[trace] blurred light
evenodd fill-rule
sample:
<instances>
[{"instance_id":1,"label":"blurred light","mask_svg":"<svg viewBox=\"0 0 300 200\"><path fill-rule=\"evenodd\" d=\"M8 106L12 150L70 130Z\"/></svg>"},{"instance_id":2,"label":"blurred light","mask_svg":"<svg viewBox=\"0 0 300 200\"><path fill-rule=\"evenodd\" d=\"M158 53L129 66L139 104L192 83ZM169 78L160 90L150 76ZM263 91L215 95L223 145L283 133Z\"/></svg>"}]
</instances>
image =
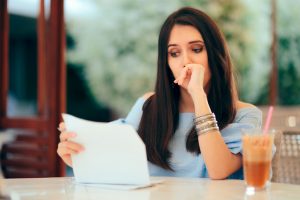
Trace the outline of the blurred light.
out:
<instances>
[{"instance_id":1,"label":"blurred light","mask_svg":"<svg viewBox=\"0 0 300 200\"><path fill-rule=\"evenodd\" d=\"M39 0L9 0L8 3L8 12L11 14L19 15L24 16L35 18L37 15L38 14Z\"/></svg>"},{"instance_id":2,"label":"blurred light","mask_svg":"<svg viewBox=\"0 0 300 200\"><path fill-rule=\"evenodd\" d=\"M65 19L67 20L71 18L78 17L82 17L93 16L96 12L97 11L96 7L92 1L86 0L65 0L64 3L65 15ZM38 16L39 7L39 4L40 0L9 0L8 3L8 13L18 15L35 18ZM45 0L45 7L46 17L49 14L50 0Z\"/></svg>"},{"instance_id":3,"label":"blurred light","mask_svg":"<svg viewBox=\"0 0 300 200\"><path fill-rule=\"evenodd\" d=\"M246 194L247 196L251 196L255 194L255 188L253 187L247 187L246 190Z\"/></svg>"},{"instance_id":4,"label":"blurred light","mask_svg":"<svg viewBox=\"0 0 300 200\"><path fill-rule=\"evenodd\" d=\"M92 16L96 13L97 9L98 8L94 5L94 1L86 0L65 0L64 4L65 8L65 14L66 20L68 20L72 18L81 17L87 17Z\"/></svg>"},{"instance_id":5,"label":"blurred light","mask_svg":"<svg viewBox=\"0 0 300 200\"><path fill-rule=\"evenodd\" d=\"M288 128L289 127L296 127L296 117L294 116L289 116L287 119Z\"/></svg>"}]
</instances>

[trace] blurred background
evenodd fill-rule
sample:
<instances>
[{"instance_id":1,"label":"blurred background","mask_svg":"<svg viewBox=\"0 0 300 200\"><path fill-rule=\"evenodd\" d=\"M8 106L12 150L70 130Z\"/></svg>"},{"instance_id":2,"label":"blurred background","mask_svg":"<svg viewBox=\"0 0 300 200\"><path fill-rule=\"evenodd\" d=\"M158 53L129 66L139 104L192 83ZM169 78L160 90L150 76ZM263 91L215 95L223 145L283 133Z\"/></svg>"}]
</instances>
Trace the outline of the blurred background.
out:
<instances>
[{"instance_id":1,"label":"blurred background","mask_svg":"<svg viewBox=\"0 0 300 200\"><path fill-rule=\"evenodd\" d=\"M65 0L65 15L67 46L66 60L67 64L67 112L89 119L100 121L107 121L121 116L125 116L137 98L146 92L153 90L156 72L157 43L159 29L168 14L183 6L194 6L204 11L216 21L226 37L234 63L237 76L240 98L245 101L258 105L268 105L270 101L270 79L272 68L272 62L271 47L273 38L272 27L272 1L246 0L174 0L166 1L154 0L150 2L141 0L120 0L116 1L102 0ZM25 113L29 114L35 109L36 67L36 29L39 0L8 0L10 19L10 57L9 61L12 73L10 73L10 98L8 111L10 115ZM277 56L275 61L277 65L276 104L283 106L300 105L300 26L296 25L300 15L298 11L300 2L295 0L278 0L276 10L276 34Z\"/></svg>"},{"instance_id":2,"label":"blurred background","mask_svg":"<svg viewBox=\"0 0 300 200\"><path fill-rule=\"evenodd\" d=\"M300 1L296 0L180 0L154 0L150 1L140 0L64 0L64 15L66 46L65 51L66 73L66 112L86 119L98 121L110 121L120 117L125 117L137 98L148 91L153 91L156 72L157 43L159 30L166 17L175 10L183 6L191 6L201 9L215 20L223 32L227 40L237 76L240 98L244 101L252 103L258 106L265 112L268 105L272 104L276 105L272 127L282 129L300 130L300 27L298 22L300 17ZM38 85L37 74L37 26L40 0L8 0L9 30L9 81L7 106L7 116L13 117L18 116L27 117L34 116L37 112L37 89ZM49 15L50 0L45 0L45 16Z\"/></svg>"}]
</instances>

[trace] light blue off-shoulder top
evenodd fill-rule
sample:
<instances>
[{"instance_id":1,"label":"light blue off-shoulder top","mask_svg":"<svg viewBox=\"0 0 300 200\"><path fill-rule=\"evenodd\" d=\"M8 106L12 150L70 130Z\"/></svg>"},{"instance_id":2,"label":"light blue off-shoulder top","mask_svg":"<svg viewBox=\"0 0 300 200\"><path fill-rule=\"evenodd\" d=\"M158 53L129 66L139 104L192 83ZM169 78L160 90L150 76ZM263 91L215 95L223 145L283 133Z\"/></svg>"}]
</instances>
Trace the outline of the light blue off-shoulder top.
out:
<instances>
[{"instance_id":1,"label":"light blue off-shoulder top","mask_svg":"<svg viewBox=\"0 0 300 200\"><path fill-rule=\"evenodd\" d=\"M179 125L174 135L169 144L169 149L171 153L170 163L174 171L166 170L148 161L148 165L150 176L162 176L185 177L195 177L208 178L209 176L202 155L188 152L186 149L186 138L193 125L194 113L179 113ZM256 107L241 108L237 112L234 121L222 130L220 131L225 143L230 151L235 154L242 153L242 142L241 144L242 130L246 129L261 128L262 120L262 112ZM123 123L131 125L137 130L142 116L142 109L145 99L143 98L139 98L131 109L126 118L116 120L111 123ZM242 168L227 178L238 179L243 179L243 171Z\"/></svg>"}]
</instances>

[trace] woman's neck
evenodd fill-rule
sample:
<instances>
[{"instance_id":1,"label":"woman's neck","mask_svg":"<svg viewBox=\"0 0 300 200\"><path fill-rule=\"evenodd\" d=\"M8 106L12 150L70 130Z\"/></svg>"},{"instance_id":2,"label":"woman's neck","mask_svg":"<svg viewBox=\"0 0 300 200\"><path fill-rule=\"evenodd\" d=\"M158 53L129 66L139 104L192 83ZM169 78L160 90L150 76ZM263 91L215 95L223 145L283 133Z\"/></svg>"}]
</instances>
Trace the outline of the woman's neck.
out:
<instances>
[{"instance_id":1,"label":"woman's neck","mask_svg":"<svg viewBox=\"0 0 300 200\"><path fill-rule=\"evenodd\" d=\"M181 88L180 91L179 109L179 112L194 112L194 105L193 101L191 97L187 91L187 90Z\"/></svg>"}]
</instances>

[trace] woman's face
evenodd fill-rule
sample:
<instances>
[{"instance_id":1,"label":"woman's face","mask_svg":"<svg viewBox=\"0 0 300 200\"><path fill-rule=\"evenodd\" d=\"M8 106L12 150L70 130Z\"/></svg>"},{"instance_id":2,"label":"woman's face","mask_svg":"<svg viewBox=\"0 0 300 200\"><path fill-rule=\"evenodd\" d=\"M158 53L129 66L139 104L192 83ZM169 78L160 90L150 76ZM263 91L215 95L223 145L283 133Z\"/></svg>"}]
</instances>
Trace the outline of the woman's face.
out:
<instances>
[{"instance_id":1,"label":"woman's face","mask_svg":"<svg viewBox=\"0 0 300 200\"><path fill-rule=\"evenodd\" d=\"M210 79L211 75L210 69L209 69L207 53L202 35L200 33L195 27L187 25L176 25L172 28L168 45L168 63L173 74L176 80L180 74L182 69L188 64L201 64L205 68L204 83L204 87L206 88ZM183 83L182 87L186 89L189 81L189 77Z\"/></svg>"}]
</instances>

